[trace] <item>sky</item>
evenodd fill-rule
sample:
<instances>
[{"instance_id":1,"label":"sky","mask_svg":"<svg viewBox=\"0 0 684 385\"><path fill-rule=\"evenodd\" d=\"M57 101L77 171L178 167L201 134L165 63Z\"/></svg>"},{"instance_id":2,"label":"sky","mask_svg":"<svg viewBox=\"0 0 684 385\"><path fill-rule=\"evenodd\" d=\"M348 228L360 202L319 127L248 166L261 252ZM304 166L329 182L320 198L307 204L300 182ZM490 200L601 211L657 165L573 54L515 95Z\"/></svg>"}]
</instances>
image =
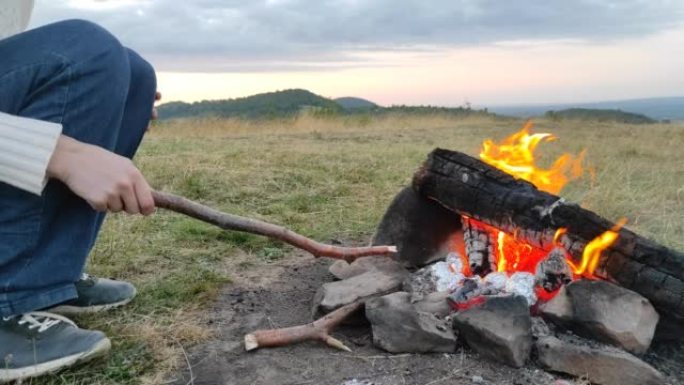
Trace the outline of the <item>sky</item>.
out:
<instances>
[{"instance_id":1,"label":"sky","mask_svg":"<svg viewBox=\"0 0 684 385\"><path fill-rule=\"evenodd\" d=\"M385 106L394 104L459 106L467 102L475 106L566 103L684 95L684 0L242 0L37 0L30 28L69 18L87 19L100 24L153 64L157 71L159 87L165 101L177 100L190 101L232 98L291 88L303 88L327 97L360 96Z\"/></svg>"}]
</instances>

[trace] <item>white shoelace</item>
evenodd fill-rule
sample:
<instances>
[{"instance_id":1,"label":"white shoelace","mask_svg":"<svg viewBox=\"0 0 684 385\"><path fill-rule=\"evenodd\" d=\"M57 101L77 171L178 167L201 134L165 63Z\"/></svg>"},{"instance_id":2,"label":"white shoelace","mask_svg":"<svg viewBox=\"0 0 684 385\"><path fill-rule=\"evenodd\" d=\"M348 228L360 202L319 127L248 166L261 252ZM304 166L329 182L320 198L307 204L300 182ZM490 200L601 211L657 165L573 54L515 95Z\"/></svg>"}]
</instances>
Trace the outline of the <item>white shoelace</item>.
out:
<instances>
[{"instance_id":1,"label":"white shoelace","mask_svg":"<svg viewBox=\"0 0 684 385\"><path fill-rule=\"evenodd\" d=\"M77 325L68 318L56 314L45 312L30 312L18 316L8 317L2 317L5 322L19 316L18 325L28 325L28 329L32 330L37 329L38 333L41 333L62 322L75 326Z\"/></svg>"}]
</instances>

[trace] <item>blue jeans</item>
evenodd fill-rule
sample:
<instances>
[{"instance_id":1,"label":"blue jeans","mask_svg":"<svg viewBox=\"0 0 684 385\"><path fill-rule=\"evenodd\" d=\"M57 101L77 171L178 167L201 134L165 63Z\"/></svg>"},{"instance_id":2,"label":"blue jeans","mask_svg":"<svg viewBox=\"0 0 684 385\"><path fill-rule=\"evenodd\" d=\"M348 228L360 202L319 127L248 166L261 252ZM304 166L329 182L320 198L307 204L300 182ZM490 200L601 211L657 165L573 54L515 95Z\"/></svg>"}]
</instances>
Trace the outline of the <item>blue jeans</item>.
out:
<instances>
[{"instance_id":1,"label":"blue jeans","mask_svg":"<svg viewBox=\"0 0 684 385\"><path fill-rule=\"evenodd\" d=\"M153 68L133 51L122 46L119 41L101 27L87 21L69 20L34 29L0 41L0 112L59 123L63 126L63 134L85 143L93 144L130 158L134 155L149 122L156 89L156 78ZM57 180L50 180L40 197L0 182L0 316L8 316L46 308L76 297L75 282L79 279L104 217Z\"/></svg>"}]
</instances>

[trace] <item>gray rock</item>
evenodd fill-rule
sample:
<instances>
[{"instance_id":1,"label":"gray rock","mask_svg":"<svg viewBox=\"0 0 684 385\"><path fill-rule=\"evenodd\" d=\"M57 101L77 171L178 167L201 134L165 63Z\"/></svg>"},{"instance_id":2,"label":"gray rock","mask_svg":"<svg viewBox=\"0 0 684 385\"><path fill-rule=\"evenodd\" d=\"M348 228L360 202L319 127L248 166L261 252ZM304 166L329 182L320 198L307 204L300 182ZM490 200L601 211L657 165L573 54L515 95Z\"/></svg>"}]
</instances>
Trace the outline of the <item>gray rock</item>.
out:
<instances>
[{"instance_id":1,"label":"gray rock","mask_svg":"<svg viewBox=\"0 0 684 385\"><path fill-rule=\"evenodd\" d=\"M387 272L393 274L408 274L408 271L402 267L399 263L389 257L381 256L370 256L356 259L355 261L350 264L343 260L338 260L329 267L329 272L339 279L342 280L358 275L362 274L368 271L378 270Z\"/></svg>"},{"instance_id":2,"label":"gray rock","mask_svg":"<svg viewBox=\"0 0 684 385\"><path fill-rule=\"evenodd\" d=\"M659 318L658 314L647 299L634 292L606 281L598 280L578 280L568 285L553 299L540 307L541 313L558 325L569 329L582 336L617 346L636 354L641 354L647 351L652 341Z\"/></svg>"},{"instance_id":3,"label":"gray rock","mask_svg":"<svg viewBox=\"0 0 684 385\"><path fill-rule=\"evenodd\" d=\"M394 292L399 290L406 274L400 273L393 274L385 271L373 270L352 277L344 280L323 284L316 293L314 297L312 312L315 318L323 314L327 313L347 304L375 296L380 296Z\"/></svg>"},{"instance_id":4,"label":"gray rock","mask_svg":"<svg viewBox=\"0 0 684 385\"><path fill-rule=\"evenodd\" d=\"M366 302L365 309L366 317L372 325L373 343L378 347L392 353L423 353L432 352L453 353L456 348L456 337L450 325L431 314L419 311L410 303L410 294L405 292L397 292L382 297L374 298Z\"/></svg>"},{"instance_id":5,"label":"gray rock","mask_svg":"<svg viewBox=\"0 0 684 385\"><path fill-rule=\"evenodd\" d=\"M530 354L532 344L531 319L527 302L524 297L516 296L508 297L491 297L483 304L474 306L458 313L454 317L454 327L459 330L468 345L484 357L515 367L522 367Z\"/></svg>"},{"instance_id":6,"label":"gray rock","mask_svg":"<svg viewBox=\"0 0 684 385\"><path fill-rule=\"evenodd\" d=\"M447 300L449 293L447 292L435 292L425 296L420 300L413 302L413 305L417 311L429 313L434 315L439 318L443 318L452 313L453 311Z\"/></svg>"},{"instance_id":7,"label":"gray rock","mask_svg":"<svg viewBox=\"0 0 684 385\"><path fill-rule=\"evenodd\" d=\"M619 349L606 346L590 346L586 344L582 345L567 341L551 336L547 336L538 340L535 345L541 365L547 369L577 376L587 376L592 383L607 385L655 385L664 383L664 378L656 369L632 355Z\"/></svg>"},{"instance_id":8,"label":"gray rock","mask_svg":"<svg viewBox=\"0 0 684 385\"><path fill-rule=\"evenodd\" d=\"M532 325L531 329L533 337L537 340L547 336L552 335L552 332L549 326L542 318L538 317L532 317Z\"/></svg>"}]
</instances>

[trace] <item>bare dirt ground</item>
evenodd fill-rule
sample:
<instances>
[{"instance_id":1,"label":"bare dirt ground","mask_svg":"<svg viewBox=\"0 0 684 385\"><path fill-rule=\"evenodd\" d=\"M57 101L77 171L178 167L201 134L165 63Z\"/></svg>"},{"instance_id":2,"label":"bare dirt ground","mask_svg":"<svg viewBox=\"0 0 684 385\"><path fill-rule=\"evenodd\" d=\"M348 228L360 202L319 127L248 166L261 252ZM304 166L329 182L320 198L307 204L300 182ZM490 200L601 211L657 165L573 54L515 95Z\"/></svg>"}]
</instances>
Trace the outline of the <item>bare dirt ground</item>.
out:
<instances>
[{"instance_id":1,"label":"bare dirt ground","mask_svg":"<svg viewBox=\"0 0 684 385\"><path fill-rule=\"evenodd\" d=\"M552 385L564 376L547 373L532 364L520 369L514 369L482 359L466 347L458 347L456 354L410 354L392 355L373 347L369 325L346 326L333 333L353 349L352 353L340 352L318 343L308 343L247 353L243 346L243 335L257 329L291 326L311 321L311 304L314 293L320 285L333 279L327 270L330 260L302 257L288 258L273 264L249 267L236 274L233 284L228 285L217 301L208 322L216 331L216 337L209 342L191 349L188 353L186 369L169 381L174 384L218 385L279 384L382 385L409 384L435 385L440 384L469 384ZM678 352L666 352L668 357L652 355L649 360L668 373L672 384L677 384L683 373L680 362L675 362L673 354L682 354Z\"/></svg>"}]
</instances>

